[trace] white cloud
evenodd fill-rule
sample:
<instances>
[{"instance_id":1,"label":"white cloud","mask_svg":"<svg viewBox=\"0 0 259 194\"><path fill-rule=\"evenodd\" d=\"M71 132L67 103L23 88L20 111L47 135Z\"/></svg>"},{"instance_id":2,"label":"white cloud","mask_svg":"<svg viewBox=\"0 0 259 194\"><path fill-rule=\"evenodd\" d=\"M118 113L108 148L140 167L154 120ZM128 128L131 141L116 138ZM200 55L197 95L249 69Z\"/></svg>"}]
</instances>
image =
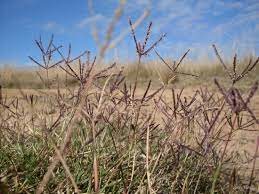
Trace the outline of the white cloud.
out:
<instances>
[{"instance_id":1,"label":"white cloud","mask_svg":"<svg viewBox=\"0 0 259 194\"><path fill-rule=\"evenodd\" d=\"M205 49L211 48L210 47L212 43L217 43L227 50L231 50L234 44L238 47L241 47L245 49L249 48L253 49L258 47L259 43L256 38L258 34L259 27L258 23L259 17L259 2L257 1L219 1L209 0L205 1L201 0L190 1L184 0L180 1L168 0L161 0L158 2L153 1L153 6L154 10L150 10L155 13L155 17L153 17L154 26L157 33L166 32L169 37L172 34L177 36L183 34L183 37L188 34L188 40L174 40L173 47L178 49L185 48L191 45L193 48L194 53L203 53L204 49L200 49L199 45L193 45L191 41L199 41ZM179 46L175 44L179 42ZM197 40L197 37L202 39ZM186 41L187 44L182 44ZM162 43L161 47L165 46Z\"/></svg>"},{"instance_id":2,"label":"white cloud","mask_svg":"<svg viewBox=\"0 0 259 194\"><path fill-rule=\"evenodd\" d=\"M161 0L156 7L157 7L158 10L164 10L162 11L166 10L171 7L176 3L176 0L170 0L172 1L168 0Z\"/></svg>"},{"instance_id":3,"label":"white cloud","mask_svg":"<svg viewBox=\"0 0 259 194\"><path fill-rule=\"evenodd\" d=\"M150 0L139 0L135 2L134 1L135 6L148 6L152 3L151 2ZM129 2L128 1L128 3L129 3Z\"/></svg>"},{"instance_id":4,"label":"white cloud","mask_svg":"<svg viewBox=\"0 0 259 194\"><path fill-rule=\"evenodd\" d=\"M173 51L182 53L189 45L193 49L194 53L205 55L204 53L210 48L212 43L218 43L223 48L229 48L237 46L258 47L258 42L256 39L259 29L258 21L259 17L259 5L258 1L225 1L205 0L183 0L179 1L175 0L132 0L126 2L124 13L125 18L116 26L123 28L127 25L126 18L129 16L133 18L141 14L146 9L150 9L151 13L147 21L152 21L154 24L152 34L159 35L164 32L167 33L167 37L174 39L174 42L169 42L167 46L165 40L159 47L166 52L167 49L170 54ZM105 27L110 18L102 13L96 13L98 14L82 19L76 26L80 28L83 28L94 23L103 27L100 31L98 28L98 33L105 31ZM138 30L141 31L142 27ZM181 38L187 38L184 40Z\"/></svg>"},{"instance_id":5,"label":"white cloud","mask_svg":"<svg viewBox=\"0 0 259 194\"><path fill-rule=\"evenodd\" d=\"M134 1L130 0L132 1L127 1L126 5L125 3L125 8L124 13L129 16L134 16L136 14L140 14L137 12L142 12L146 9L150 10L152 8L152 4L151 0L136 0Z\"/></svg>"},{"instance_id":6,"label":"white cloud","mask_svg":"<svg viewBox=\"0 0 259 194\"><path fill-rule=\"evenodd\" d=\"M158 13L162 13L158 15L157 13L158 17L156 17L154 22L158 25L156 28L157 31L164 30L168 31L167 30L176 32L187 31L191 31L193 32L197 30L201 30L201 28L205 28L208 26L206 22L205 14L210 13L210 12L212 5L212 1L196 1L196 3L190 3L190 1L178 1L162 0L158 3L157 7ZM171 27L174 26L174 28Z\"/></svg>"},{"instance_id":7,"label":"white cloud","mask_svg":"<svg viewBox=\"0 0 259 194\"><path fill-rule=\"evenodd\" d=\"M47 23L43 25L43 29L47 31L49 31L55 33L64 33L65 31L65 29L61 25L54 21L48 21Z\"/></svg>"},{"instance_id":8,"label":"white cloud","mask_svg":"<svg viewBox=\"0 0 259 194\"><path fill-rule=\"evenodd\" d=\"M105 17L101 14L97 14L89 17L87 17L80 21L77 25L79 28L83 28L88 25L92 25L90 24L95 23L97 22L105 19Z\"/></svg>"},{"instance_id":9,"label":"white cloud","mask_svg":"<svg viewBox=\"0 0 259 194\"><path fill-rule=\"evenodd\" d=\"M259 9L259 2L254 2L256 3L252 3L245 7L244 8L245 11L247 12L254 11L258 11Z\"/></svg>"},{"instance_id":10,"label":"white cloud","mask_svg":"<svg viewBox=\"0 0 259 194\"><path fill-rule=\"evenodd\" d=\"M242 32L244 30L244 26L249 23L258 21L259 17L259 15L258 11L254 11L252 12L248 12L250 13L244 12L245 13L241 12L241 13L236 15L233 17L228 19L224 22L217 25L213 30L216 34L217 35L222 36L220 35L224 35L223 34L236 29L238 28L240 30L243 26L243 30L241 29Z\"/></svg>"}]
</instances>

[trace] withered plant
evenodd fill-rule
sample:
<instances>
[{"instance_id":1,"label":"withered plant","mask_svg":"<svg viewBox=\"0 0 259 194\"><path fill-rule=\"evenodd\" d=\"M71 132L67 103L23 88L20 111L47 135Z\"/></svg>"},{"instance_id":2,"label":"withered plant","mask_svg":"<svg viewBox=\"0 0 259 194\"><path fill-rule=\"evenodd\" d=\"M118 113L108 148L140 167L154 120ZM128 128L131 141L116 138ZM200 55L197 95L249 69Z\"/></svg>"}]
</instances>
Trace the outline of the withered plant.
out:
<instances>
[{"instance_id":1,"label":"withered plant","mask_svg":"<svg viewBox=\"0 0 259 194\"><path fill-rule=\"evenodd\" d=\"M164 85L168 85L168 84L173 82L176 78L177 74L191 76L198 77L198 76L193 74L181 72L177 70L184 59L187 55L189 53L190 49L188 49L184 54L179 61L180 62L173 61L173 65L172 66L167 62L165 60L156 50L155 52L156 54L163 63L164 64L169 68L170 72L169 76L165 79L164 80L163 75L160 75L159 71L158 73L163 84Z\"/></svg>"},{"instance_id":2,"label":"withered plant","mask_svg":"<svg viewBox=\"0 0 259 194\"><path fill-rule=\"evenodd\" d=\"M236 70L237 60L235 55L234 60L233 72L229 70L214 47L217 55L232 82L231 89L225 89L215 78L215 83L221 93L213 91L210 87L201 87L188 95L187 89L168 88L164 86L157 88L149 81L143 90L136 91L139 75L137 70L134 86L127 82L122 69L116 69L116 62L104 67L99 64L100 59L91 56L88 50L74 57L71 56L71 46L68 47L68 52L63 52L64 47L55 45L53 36L44 48L42 39L36 41L40 52L40 60L29 58L43 70L38 74L45 86L45 90L36 90L32 95L21 89L18 96L11 98L0 88L0 194L3 184L6 193L6 188L15 193L53 193L64 192L87 193L217 193L255 193L259 183L257 162L259 141L257 137L255 152L251 153L239 146L237 137L240 132L245 132L246 136L258 134L257 115L247 106L253 102L258 85L257 81L252 87L246 98L236 87L234 83L241 81L255 66L259 62L250 63L239 75ZM142 57L148 54L161 41L164 35L147 49L147 43L150 37L152 22L149 26L143 44L137 41L133 25L129 20L138 57L138 67ZM67 76L75 81L75 86L62 85L58 78L52 82L47 75L55 68L64 72ZM187 51L179 61L172 66L157 53L158 56L173 74L196 76L177 70L189 51ZM108 48L109 38L104 47ZM250 114L243 114L246 110Z\"/></svg>"},{"instance_id":3,"label":"withered plant","mask_svg":"<svg viewBox=\"0 0 259 194\"><path fill-rule=\"evenodd\" d=\"M255 68L259 61L259 56L252 64L252 59L250 59L248 63L240 74L237 73L237 56L235 53L233 60L233 64L232 71L229 69L223 61L219 54L215 45L213 45L214 50L227 75L232 82L232 86L228 89L227 90L222 86L220 84L215 77L214 81L215 83L221 93L225 99L225 100L229 105L230 106L232 111L237 115L243 111L247 111L255 121L259 124L259 120L257 120L255 115L252 110L248 107L248 105L254 95L255 95L258 88L258 81L255 81L254 85L252 86L246 99L243 97L239 89L235 87L235 83L239 81L245 77L250 72Z\"/></svg>"},{"instance_id":4,"label":"withered plant","mask_svg":"<svg viewBox=\"0 0 259 194\"><path fill-rule=\"evenodd\" d=\"M134 85L134 90L136 90L138 80L139 72L139 67L141 63L141 58L144 56L148 55L150 51L152 51L158 44L158 43L162 41L162 40L166 35L167 34L162 34L160 38L152 44L148 47L150 48L146 48L148 41L150 37L152 26L152 22L150 22L149 26L148 26L145 38L143 42L137 40L135 32L131 19L129 17L129 25L130 25L133 38L135 45L136 50L138 57L137 68L135 80Z\"/></svg>"}]
</instances>

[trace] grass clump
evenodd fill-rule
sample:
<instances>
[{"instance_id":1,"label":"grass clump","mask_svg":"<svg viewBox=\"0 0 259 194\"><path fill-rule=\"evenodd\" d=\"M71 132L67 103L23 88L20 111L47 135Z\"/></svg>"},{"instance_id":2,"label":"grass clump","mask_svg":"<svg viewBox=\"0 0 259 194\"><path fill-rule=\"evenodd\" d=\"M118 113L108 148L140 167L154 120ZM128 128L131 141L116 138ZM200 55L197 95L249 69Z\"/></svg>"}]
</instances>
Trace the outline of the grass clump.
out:
<instances>
[{"instance_id":1,"label":"grass clump","mask_svg":"<svg viewBox=\"0 0 259 194\"><path fill-rule=\"evenodd\" d=\"M152 23L149 27L143 44L138 42L131 21L129 21L138 56L138 60L133 81L129 83L126 79L132 74L115 69L116 63L102 69L96 67L101 60L97 58L91 58L89 50L74 58L70 56L70 48L67 56L60 51L58 47L53 44L53 37L45 49L41 40L36 42L42 54L43 62L30 58L43 69L38 75L44 87L48 92L43 92L37 98L33 95L22 94L22 97L6 98L1 93L0 104L0 182L12 192L19 193L54 193L58 192L95 193L223 193L256 192L259 182L255 174L259 173L256 165L259 143L258 137L253 152L244 155L239 147L232 147L237 144L235 137L244 131L248 134L258 132L258 120L255 114L249 106L257 92L258 82L253 83L246 97L235 82L240 81L255 68L258 60L245 66L245 70L239 74L235 70L231 71L222 64L226 73L232 84L223 86L221 79L214 79L216 91L206 87L201 87L190 95L185 94L185 89L178 90L172 88L169 82L162 79L158 87L153 88L152 79L148 82L147 87L141 89L141 75L147 80L154 72L142 66L142 58L157 46L161 41L164 35L147 49L146 45L150 36ZM184 75L196 77L193 72L187 72L179 67L188 52L177 62L170 64L157 53L159 58L171 74L180 77ZM63 91L58 83L52 84L51 72L58 68L69 79L74 80L75 84L69 87L66 83ZM58 53L61 59L56 63L49 61L54 52ZM81 61L82 56L86 56L86 62ZM170 96L165 94L170 89Z\"/></svg>"}]
</instances>

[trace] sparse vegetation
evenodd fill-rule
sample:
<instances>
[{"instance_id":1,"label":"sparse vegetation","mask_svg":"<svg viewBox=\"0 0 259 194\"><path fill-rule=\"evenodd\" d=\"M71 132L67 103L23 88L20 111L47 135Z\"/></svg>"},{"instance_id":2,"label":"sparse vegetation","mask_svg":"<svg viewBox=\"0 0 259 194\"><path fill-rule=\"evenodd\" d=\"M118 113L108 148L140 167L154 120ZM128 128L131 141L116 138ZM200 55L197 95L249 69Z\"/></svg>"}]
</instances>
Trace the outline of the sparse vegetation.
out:
<instances>
[{"instance_id":1,"label":"sparse vegetation","mask_svg":"<svg viewBox=\"0 0 259 194\"><path fill-rule=\"evenodd\" d=\"M239 64L235 55L231 72L216 52L222 66L214 66L217 71L205 68L189 71L180 66L187 53L177 62L170 64L157 52L166 73L160 70L159 74L149 65L143 65L141 59L159 44L164 35L147 49L145 47L150 37L151 27L150 23L143 45L137 42L134 29L130 20L131 28L138 55L138 61L135 67L116 68L116 63L101 69L98 58L91 58L89 50L72 59L70 48L67 55L61 52L60 47L54 45L53 36L45 48L41 40L36 41L41 54L42 62L30 57L42 69L37 72L18 71L20 81L14 82L12 70L8 69L1 70L1 85L7 88L29 86L46 89L40 95L28 94L20 90L21 97L6 98L4 91L0 92L0 188L5 187L15 193L55 193L60 192L95 193L253 193L258 192L259 181L258 176L259 172L257 159L259 143L257 115L250 106L257 91L259 82L255 82L258 58L250 62ZM208 79L218 90L212 90L204 85L190 94L186 94L184 89L177 89L171 85L172 81L179 80L176 84L178 88L189 82L182 82L181 76L189 76L185 79L198 80L196 84ZM236 82L242 82L249 73L249 95L243 94ZM241 143L252 139L239 138L243 133L254 138L249 142L243 144L252 144L253 150L246 152ZM54 52L60 55L60 60L54 63L50 60ZM31 83L28 78L22 79L22 75L27 76L27 72L34 79ZM230 79L228 84L222 84L222 80ZM161 83L154 80L160 76ZM217 77L214 84L213 76ZM171 81L172 76L178 76Z\"/></svg>"},{"instance_id":2,"label":"sparse vegetation","mask_svg":"<svg viewBox=\"0 0 259 194\"><path fill-rule=\"evenodd\" d=\"M199 64L199 62L191 63L190 61L186 62L183 61L183 64L179 68L180 71L187 72L195 75L199 75L198 78L182 75L176 75L176 76L171 85L175 88L180 88L190 84L194 86L199 86L205 83L213 87L213 81L212 77L217 77L228 84L232 84L226 78L225 72L220 64L216 61L212 61L207 65L203 64ZM20 68L9 65L7 66L2 66L0 69L0 83L2 87L8 89L12 88L17 89L17 88L30 89L43 89L44 85L43 83L37 74L37 72L42 72L44 71L35 67L31 70L33 68L25 68L21 69ZM139 78L140 86L152 80L153 85L157 87L161 84L161 79L170 79L172 74L168 68L164 65L162 61L158 59L159 60L153 60L151 61L145 60L139 68ZM135 74L137 70L137 62L116 63L117 69L123 68L123 74L126 80L130 83L134 83ZM55 67L50 72L49 76L53 83L59 83L61 88L65 88L66 78L65 72L59 70L59 68ZM251 84L258 78L259 72L259 68L255 67L253 71L239 83L236 84L243 89L248 89ZM67 86L74 87L76 84L76 80L71 77L67 77ZM240 69L244 68L248 61L245 57L240 63L239 67ZM104 64L97 68L105 67ZM171 61L169 58L168 62L172 65ZM254 60L257 58L253 57L251 58ZM73 64L72 66L77 66L77 64ZM226 64L229 66L231 64Z\"/></svg>"}]
</instances>

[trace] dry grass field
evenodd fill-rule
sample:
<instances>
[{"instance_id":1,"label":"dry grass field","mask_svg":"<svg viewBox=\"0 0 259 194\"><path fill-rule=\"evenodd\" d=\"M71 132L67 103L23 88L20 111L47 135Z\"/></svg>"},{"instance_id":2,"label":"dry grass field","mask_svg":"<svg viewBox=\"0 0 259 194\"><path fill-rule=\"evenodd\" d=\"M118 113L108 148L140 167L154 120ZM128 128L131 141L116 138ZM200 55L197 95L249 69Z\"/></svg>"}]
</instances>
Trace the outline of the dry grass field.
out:
<instances>
[{"instance_id":1,"label":"dry grass field","mask_svg":"<svg viewBox=\"0 0 259 194\"><path fill-rule=\"evenodd\" d=\"M0 73L0 193L159 193L259 193L259 127L258 56L241 60L234 56L232 63L225 63L214 44L213 46L218 62L213 66L190 69L184 62L189 50L177 61L170 63L155 50L159 62L142 63L142 59L158 45L164 37L164 34L147 49L147 44L151 30L151 23L142 44L136 39L133 24L129 21L137 54L137 62L131 66L127 65L123 68L115 63L107 66L101 66L101 59L92 57L88 51L74 58L61 53L59 47L55 46L52 38L44 48L41 40L36 41L40 51L42 61L31 60L40 68L36 70L21 70L9 67L1 68ZM60 54L60 60L56 63L50 60L54 53ZM99 56L103 56L107 45L106 45ZM80 61L84 55L86 60Z\"/></svg>"}]
</instances>

